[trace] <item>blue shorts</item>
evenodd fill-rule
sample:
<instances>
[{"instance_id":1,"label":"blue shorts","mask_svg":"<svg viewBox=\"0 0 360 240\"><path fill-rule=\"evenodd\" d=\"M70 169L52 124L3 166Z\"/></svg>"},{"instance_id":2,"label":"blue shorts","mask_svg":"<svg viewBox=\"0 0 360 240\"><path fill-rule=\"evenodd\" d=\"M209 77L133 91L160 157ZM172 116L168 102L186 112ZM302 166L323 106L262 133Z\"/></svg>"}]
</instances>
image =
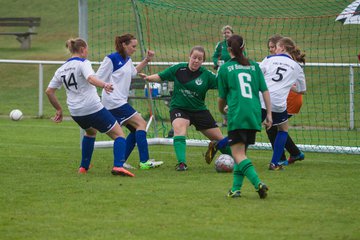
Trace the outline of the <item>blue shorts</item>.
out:
<instances>
[{"instance_id":1,"label":"blue shorts","mask_svg":"<svg viewBox=\"0 0 360 240\"><path fill-rule=\"evenodd\" d=\"M110 112L116 119L120 124L121 125L123 125L124 122L134 116L137 112L130 104L127 103L117 108L108 111L110 111Z\"/></svg>"},{"instance_id":2,"label":"blue shorts","mask_svg":"<svg viewBox=\"0 0 360 240\"><path fill-rule=\"evenodd\" d=\"M116 124L116 120L109 111L104 108L99 111L95 113L89 115L83 116L72 116L73 120L83 129L85 130L91 128L92 128L96 129L102 133L106 133L112 129L115 125Z\"/></svg>"},{"instance_id":3,"label":"blue shorts","mask_svg":"<svg viewBox=\"0 0 360 240\"><path fill-rule=\"evenodd\" d=\"M285 122L287 122L289 117L288 116L287 110L284 110L286 111L280 113L274 112L272 112L273 124L273 126L279 125ZM262 121L264 121L266 117L266 109L262 109Z\"/></svg>"}]
</instances>

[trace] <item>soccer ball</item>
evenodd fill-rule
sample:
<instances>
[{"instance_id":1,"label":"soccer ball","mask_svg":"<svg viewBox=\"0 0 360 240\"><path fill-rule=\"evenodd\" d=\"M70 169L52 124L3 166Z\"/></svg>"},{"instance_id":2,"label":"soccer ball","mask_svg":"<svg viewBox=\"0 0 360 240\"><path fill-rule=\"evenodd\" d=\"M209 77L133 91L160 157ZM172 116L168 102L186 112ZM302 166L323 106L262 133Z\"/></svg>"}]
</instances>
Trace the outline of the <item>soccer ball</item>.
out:
<instances>
[{"instance_id":1,"label":"soccer ball","mask_svg":"<svg viewBox=\"0 0 360 240\"><path fill-rule=\"evenodd\" d=\"M23 114L19 109L15 109L11 111L9 115L10 119L14 120L12 121L17 121L22 119L23 115Z\"/></svg>"},{"instance_id":2,"label":"soccer ball","mask_svg":"<svg viewBox=\"0 0 360 240\"><path fill-rule=\"evenodd\" d=\"M234 167L234 159L229 155L225 154L221 154L215 161L215 170L218 172L232 172Z\"/></svg>"}]
</instances>

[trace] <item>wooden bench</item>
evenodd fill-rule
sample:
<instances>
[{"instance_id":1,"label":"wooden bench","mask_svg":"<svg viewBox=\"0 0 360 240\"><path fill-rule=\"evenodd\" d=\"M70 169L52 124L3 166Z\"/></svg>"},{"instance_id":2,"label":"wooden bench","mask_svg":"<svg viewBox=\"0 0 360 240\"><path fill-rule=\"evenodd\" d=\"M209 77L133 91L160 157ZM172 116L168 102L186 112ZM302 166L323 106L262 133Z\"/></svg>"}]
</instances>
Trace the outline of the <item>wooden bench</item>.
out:
<instances>
[{"instance_id":1,"label":"wooden bench","mask_svg":"<svg viewBox=\"0 0 360 240\"><path fill-rule=\"evenodd\" d=\"M28 17L26 18L0 18L0 29L3 29L3 27L11 27L11 29L15 28L16 27L27 27L29 28L25 31L9 32L11 31L5 32L0 31L0 35L15 35L17 40L21 43L21 49L29 49L31 46L31 36L37 34L35 31L35 27L41 26L40 25L41 18L35 17Z\"/></svg>"}]
</instances>

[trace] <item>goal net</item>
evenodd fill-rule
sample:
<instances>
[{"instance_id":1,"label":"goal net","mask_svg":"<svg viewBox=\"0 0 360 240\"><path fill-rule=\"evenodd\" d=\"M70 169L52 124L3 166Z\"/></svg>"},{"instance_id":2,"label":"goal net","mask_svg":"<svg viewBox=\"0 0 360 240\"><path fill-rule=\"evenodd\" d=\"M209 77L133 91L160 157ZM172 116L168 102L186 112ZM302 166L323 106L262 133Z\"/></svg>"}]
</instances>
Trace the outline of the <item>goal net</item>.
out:
<instances>
[{"instance_id":1,"label":"goal net","mask_svg":"<svg viewBox=\"0 0 360 240\"><path fill-rule=\"evenodd\" d=\"M291 37L306 55L306 64L304 68L307 82L307 92L304 98L304 103L300 113L289 120L289 132L294 141L305 151L348 153L360 154L360 136L359 132L360 122L360 80L359 64L357 56L360 52L360 22L350 21L355 24L345 24L344 18L356 15L356 9L352 10L339 21L335 20L352 1L322 0L317 1L299 0L261 0L255 1L205 0L201 1L193 0L88 0L88 41L91 49L90 60L101 61L108 54L114 51L114 36L126 33L133 33L140 42L139 49L132 58L134 62L140 62L146 49L155 50L156 57L146 70L150 74L156 73L177 62L186 62L191 48L196 45L202 45L206 51L206 66L215 72L211 58L217 42L224 40L220 29L225 25L231 25L235 33L243 36L246 41L246 49L248 57L259 62L268 54L267 39L275 34ZM149 99L145 97L144 82L135 80L131 90L132 98L128 101L149 121L148 128L149 144L172 144L172 139L167 137L171 126L168 109L169 93L170 86L162 86L159 90L159 95ZM209 109L218 122L222 123L222 117L217 109L217 90L208 91L206 102ZM189 145L206 146L208 140L191 126L187 137ZM263 130L257 137L256 148L271 148L266 135ZM108 141L96 141L96 147L107 147L113 145ZM221 127L223 134L227 135L225 127Z\"/></svg>"}]
</instances>

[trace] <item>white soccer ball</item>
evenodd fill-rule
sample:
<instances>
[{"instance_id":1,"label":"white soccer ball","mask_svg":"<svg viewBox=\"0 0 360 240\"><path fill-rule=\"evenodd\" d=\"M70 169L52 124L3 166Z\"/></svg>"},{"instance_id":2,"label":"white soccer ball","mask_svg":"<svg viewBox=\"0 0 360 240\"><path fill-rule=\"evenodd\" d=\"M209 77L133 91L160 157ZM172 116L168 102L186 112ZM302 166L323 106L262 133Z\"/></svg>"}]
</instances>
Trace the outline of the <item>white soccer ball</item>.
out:
<instances>
[{"instance_id":1,"label":"white soccer ball","mask_svg":"<svg viewBox=\"0 0 360 240\"><path fill-rule=\"evenodd\" d=\"M221 154L215 161L215 170L218 172L232 172L234 167L234 159L229 155L225 154Z\"/></svg>"},{"instance_id":2,"label":"white soccer ball","mask_svg":"<svg viewBox=\"0 0 360 240\"><path fill-rule=\"evenodd\" d=\"M23 114L19 109L15 109L11 111L9 115L10 119L14 120L15 121L21 120L23 116Z\"/></svg>"}]
</instances>

